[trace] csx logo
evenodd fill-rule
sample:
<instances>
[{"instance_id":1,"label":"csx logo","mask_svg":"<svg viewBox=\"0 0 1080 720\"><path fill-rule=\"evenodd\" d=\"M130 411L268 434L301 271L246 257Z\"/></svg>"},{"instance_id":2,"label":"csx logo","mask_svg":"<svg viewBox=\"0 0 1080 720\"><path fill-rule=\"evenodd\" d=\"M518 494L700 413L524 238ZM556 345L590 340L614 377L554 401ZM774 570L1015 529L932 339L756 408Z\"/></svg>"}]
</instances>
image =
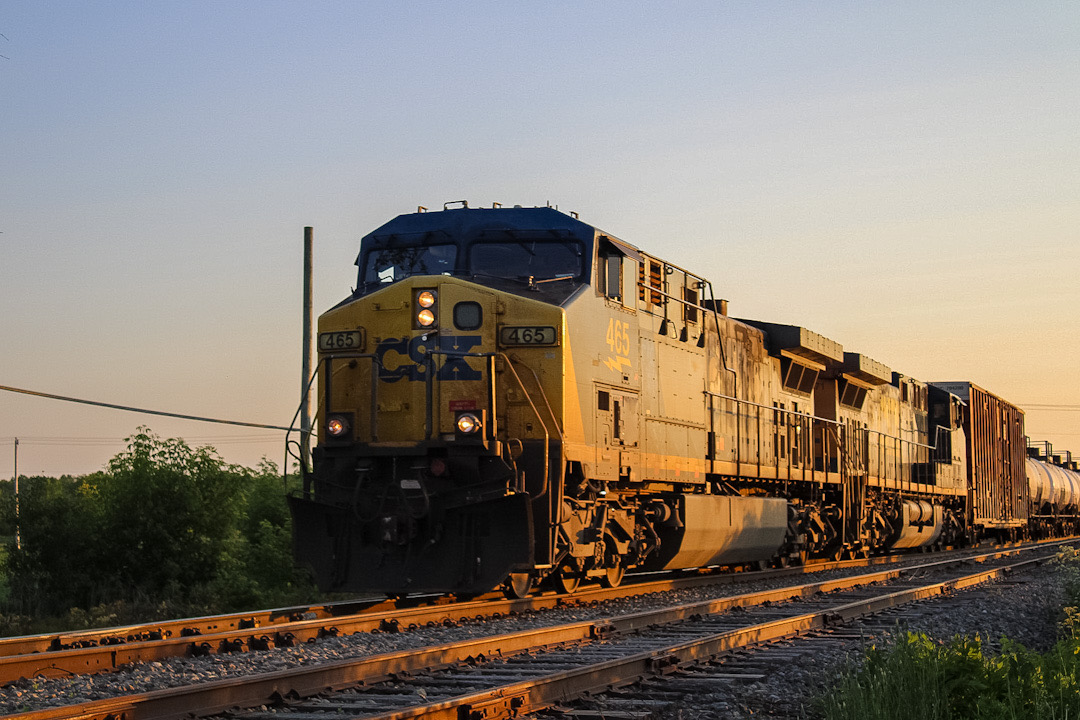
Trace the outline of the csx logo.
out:
<instances>
[{"instance_id":1,"label":"csx logo","mask_svg":"<svg viewBox=\"0 0 1080 720\"><path fill-rule=\"evenodd\" d=\"M433 349L448 355L436 355L435 363L440 366L435 377L441 381L466 380L482 380L482 373L469 365L465 359L456 353L466 353L482 342L482 336L454 336L448 335L424 340L422 336L411 338L387 338L378 343L375 353L379 361L379 379L385 382L395 382L404 378L410 381L422 381L426 379L428 357Z\"/></svg>"}]
</instances>

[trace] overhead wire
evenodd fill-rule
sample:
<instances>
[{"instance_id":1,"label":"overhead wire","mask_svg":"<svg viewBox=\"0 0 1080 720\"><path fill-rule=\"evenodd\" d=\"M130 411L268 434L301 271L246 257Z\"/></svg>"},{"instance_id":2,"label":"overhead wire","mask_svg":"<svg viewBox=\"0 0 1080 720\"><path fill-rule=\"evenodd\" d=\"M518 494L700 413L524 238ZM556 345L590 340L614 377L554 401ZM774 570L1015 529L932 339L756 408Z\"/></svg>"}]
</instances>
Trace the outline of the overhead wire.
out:
<instances>
[{"instance_id":1,"label":"overhead wire","mask_svg":"<svg viewBox=\"0 0 1080 720\"><path fill-rule=\"evenodd\" d=\"M143 414L203 422L286 432L286 440L294 430L302 435L312 435L313 431L308 428L295 427L296 418L293 419L293 427L224 419L155 410L36 391L4 385L0 385L0 390L25 395ZM20 436L17 441L14 436L2 440L31 445L60 445L111 446L124 443L124 439L104 438L86 438L39 436ZM265 443L272 439L265 436L245 435L243 436L218 436L190 437L186 439L197 444L204 439L216 445ZM288 464L288 450L284 463ZM313 373L311 383L315 377Z\"/></svg>"},{"instance_id":2,"label":"overhead wire","mask_svg":"<svg viewBox=\"0 0 1080 720\"><path fill-rule=\"evenodd\" d=\"M0 390L44 398L108 408L144 414L220 424L285 431L289 433L290 427L215 418L161 411L77 398L1 385Z\"/></svg>"},{"instance_id":3,"label":"overhead wire","mask_svg":"<svg viewBox=\"0 0 1080 720\"><path fill-rule=\"evenodd\" d=\"M111 446L124 443L127 438L115 437L38 436L21 434L17 436L21 445L50 446ZM280 436L276 433L272 435L254 436L184 436L185 442L196 445L211 443L217 445L259 444L269 442L276 442ZM0 437L0 443L9 443L13 441L15 436Z\"/></svg>"}]
</instances>

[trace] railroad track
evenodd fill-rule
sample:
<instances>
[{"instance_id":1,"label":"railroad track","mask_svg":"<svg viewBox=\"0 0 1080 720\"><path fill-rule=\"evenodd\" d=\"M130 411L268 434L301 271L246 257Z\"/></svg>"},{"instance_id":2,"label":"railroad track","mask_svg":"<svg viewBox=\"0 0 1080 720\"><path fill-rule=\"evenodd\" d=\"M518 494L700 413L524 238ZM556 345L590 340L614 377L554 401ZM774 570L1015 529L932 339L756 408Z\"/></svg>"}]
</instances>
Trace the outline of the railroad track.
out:
<instances>
[{"instance_id":1,"label":"railroad track","mask_svg":"<svg viewBox=\"0 0 1080 720\"><path fill-rule=\"evenodd\" d=\"M0 639L0 686L33 677L62 677L111 671L134 663L159 661L173 657L193 657L286 647L357 632L395 632L438 625L453 625L473 619L503 616L680 589L765 578L791 578L821 571L858 568L870 565L898 566L911 561L912 556L891 556L871 559L815 563L807 566L750 573L712 574L655 579L639 575L617 589L585 588L571 596L549 593L520 600L507 600L495 595L467 602L450 602L447 598L421 597L394 600L362 599L334 604L242 613L107 629ZM1018 545L999 552L1019 552L1033 545ZM1034 544L1034 547L1057 545L1064 541ZM957 551L960 556L971 556L972 550Z\"/></svg>"},{"instance_id":2,"label":"railroad track","mask_svg":"<svg viewBox=\"0 0 1080 720\"><path fill-rule=\"evenodd\" d=\"M1044 552L1018 563L1005 563L1002 551L970 558L872 572L855 578L844 578L603 619L542 628L448 644L149 693L12 716L26 720L59 720L63 718L138 719L188 717L273 705L273 712L249 711L243 718L309 718L312 713L332 712L386 720L419 717L483 720L520 715L563 703L579 695L625 686L642 678L666 674L737 648L840 626L862 616L983 583L1020 566L1042 562L1053 555ZM998 565L974 572L956 567L974 562ZM888 591L873 585L892 580Z\"/></svg>"},{"instance_id":3,"label":"railroad track","mask_svg":"<svg viewBox=\"0 0 1080 720\"><path fill-rule=\"evenodd\" d=\"M953 612L970 612L970 593L964 590L906 605L901 605L839 625L833 625L774 641L742 647L702 660L681 664L676 668L598 693L592 693L541 709L529 716L536 720L639 720L665 718L726 718L758 715L768 718L805 717L820 689L826 685L830 674L872 645L880 645L902 636L908 626L932 614L937 617ZM984 646L995 647L994 640L983 636ZM1008 580L996 585L1024 584Z\"/></svg>"},{"instance_id":4,"label":"railroad track","mask_svg":"<svg viewBox=\"0 0 1080 720\"><path fill-rule=\"evenodd\" d=\"M60 677L111 671L132 663L157 661L172 657L198 656L272 649L358 632L396 632L437 625L451 625L478 618L494 617L696 586L740 582L765 576L788 577L840 568L865 566L865 561L851 560L760 572L657 579L637 578L616 589L584 588L571 596L548 593L521 600L507 600L497 593L471 601L457 601L444 597L425 596L400 599L362 599L330 605L279 609L102 629L0 639L0 686L29 677ZM902 556L874 559L883 565L901 562Z\"/></svg>"},{"instance_id":5,"label":"railroad track","mask_svg":"<svg viewBox=\"0 0 1080 720\"><path fill-rule=\"evenodd\" d=\"M192 637L278 625L305 620L326 619L376 610L380 607L393 607L393 603L380 599L362 599L334 604L305 606L192 618L117 627L25 636L0 638L0 658L25 654L148 642L175 637Z\"/></svg>"}]
</instances>

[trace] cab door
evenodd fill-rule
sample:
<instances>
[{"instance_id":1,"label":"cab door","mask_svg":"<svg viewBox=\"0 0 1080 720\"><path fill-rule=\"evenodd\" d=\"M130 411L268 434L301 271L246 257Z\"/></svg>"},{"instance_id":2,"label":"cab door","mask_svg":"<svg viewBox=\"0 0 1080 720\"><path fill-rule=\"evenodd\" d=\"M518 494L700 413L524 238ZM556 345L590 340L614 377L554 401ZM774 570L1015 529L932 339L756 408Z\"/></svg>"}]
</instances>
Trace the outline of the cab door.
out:
<instances>
[{"instance_id":1,"label":"cab door","mask_svg":"<svg viewBox=\"0 0 1080 720\"><path fill-rule=\"evenodd\" d=\"M608 385L597 384L595 390L595 438L597 453L596 471L597 479L611 481L630 476L639 454L639 433L638 392Z\"/></svg>"}]
</instances>

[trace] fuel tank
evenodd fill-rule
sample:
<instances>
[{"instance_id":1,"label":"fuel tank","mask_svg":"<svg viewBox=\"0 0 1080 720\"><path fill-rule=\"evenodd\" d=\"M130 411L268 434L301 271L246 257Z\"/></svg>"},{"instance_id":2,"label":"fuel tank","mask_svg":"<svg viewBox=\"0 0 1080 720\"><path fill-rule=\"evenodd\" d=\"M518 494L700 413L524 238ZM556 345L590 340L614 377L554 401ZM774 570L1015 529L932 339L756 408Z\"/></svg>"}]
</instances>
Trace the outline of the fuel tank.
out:
<instances>
[{"instance_id":1,"label":"fuel tank","mask_svg":"<svg viewBox=\"0 0 1080 720\"><path fill-rule=\"evenodd\" d=\"M657 552L649 559L648 568L658 570L687 568L768 560L777 552L783 542L787 528L787 500L778 498L706 495L684 495L679 500L679 511L682 527L660 529L661 545Z\"/></svg>"},{"instance_id":2,"label":"fuel tank","mask_svg":"<svg viewBox=\"0 0 1080 720\"><path fill-rule=\"evenodd\" d=\"M937 541L941 534L944 526L943 520L944 516L943 508L939 505L934 505L924 500L906 500L901 503L901 508L899 532L896 538L889 546L893 549L905 549L923 547L930 545Z\"/></svg>"}]
</instances>

